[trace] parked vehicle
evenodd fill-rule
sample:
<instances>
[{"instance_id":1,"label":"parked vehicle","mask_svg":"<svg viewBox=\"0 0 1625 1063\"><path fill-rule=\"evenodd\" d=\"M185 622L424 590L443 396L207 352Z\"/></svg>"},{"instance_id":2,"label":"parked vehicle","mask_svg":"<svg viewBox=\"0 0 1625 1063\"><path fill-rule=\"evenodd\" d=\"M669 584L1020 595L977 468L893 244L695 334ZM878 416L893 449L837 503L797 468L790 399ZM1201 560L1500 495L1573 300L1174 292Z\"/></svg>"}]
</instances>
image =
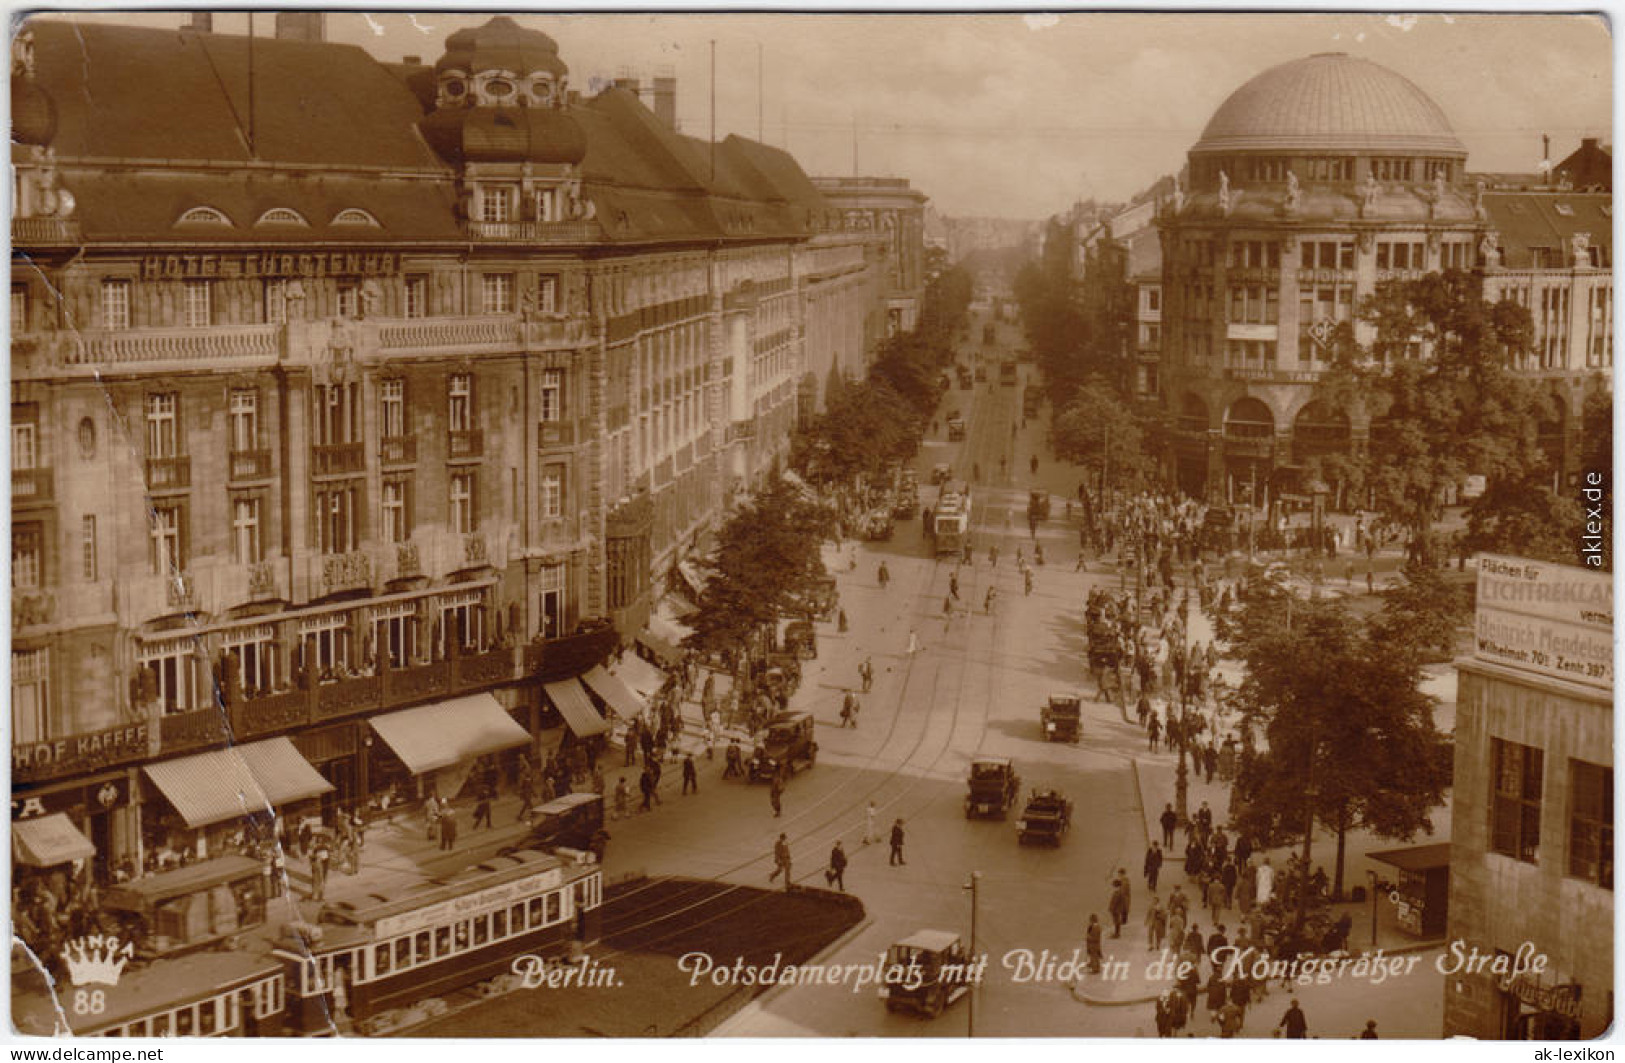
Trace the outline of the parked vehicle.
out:
<instances>
[{"instance_id":1,"label":"parked vehicle","mask_svg":"<svg viewBox=\"0 0 1625 1063\"><path fill-rule=\"evenodd\" d=\"M1052 694L1041 710L1042 733L1046 741L1062 741L1075 743L1079 740L1081 732L1081 697L1069 694Z\"/></svg>"},{"instance_id":2,"label":"parked vehicle","mask_svg":"<svg viewBox=\"0 0 1625 1063\"><path fill-rule=\"evenodd\" d=\"M1052 789L1035 789L1029 797L1017 826L1019 845L1034 842L1058 846L1070 826L1072 803L1059 792Z\"/></svg>"},{"instance_id":3,"label":"parked vehicle","mask_svg":"<svg viewBox=\"0 0 1625 1063\"><path fill-rule=\"evenodd\" d=\"M932 467L930 475L930 483L933 485L940 485L945 484L952 478L952 471L951 466L947 463L938 463Z\"/></svg>"},{"instance_id":4,"label":"parked vehicle","mask_svg":"<svg viewBox=\"0 0 1625 1063\"><path fill-rule=\"evenodd\" d=\"M588 792L569 793L530 810L529 817L532 824L530 835L522 845L507 847L499 851L499 855L509 855L522 848L550 851L556 847L592 852L601 861L610 835L604 829L604 811L602 795Z\"/></svg>"},{"instance_id":5,"label":"parked vehicle","mask_svg":"<svg viewBox=\"0 0 1625 1063\"><path fill-rule=\"evenodd\" d=\"M886 955L886 983L878 991L888 1011L913 1010L931 1018L972 990L975 969L960 936L950 931L921 930L892 945Z\"/></svg>"},{"instance_id":6,"label":"parked vehicle","mask_svg":"<svg viewBox=\"0 0 1625 1063\"><path fill-rule=\"evenodd\" d=\"M1018 367L1014 361L1005 361L1000 363L999 372L999 380L1001 385L1014 387L1018 382Z\"/></svg>"},{"instance_id":7,"label":"parked vehicle","mask_svg":"<svg viewBox=\"0 0 1625 1063\"><path fill-rule=\"evenodd\" d=\"M964 440L966 433L965 423L962 418L956 415L948 418L947 423L948 438L950 442Z\"/></svg>"},{"instance_id":8,"label":"parked vehicle","mask_svg":"<svg viewBox=\"0 0 1625 1063\"><path fill-rule=\"evenodd\" d=\"M783 642L787 651L802 659L816 659L818 655L816 633L814 626L811 622L800 620L789 622L786 627Z\"/></svg>"},{"instance_id":9,"label":"parked vehicle","mask_svg":"<svg viewBox=\"0 0 1625 1063\"><path fill-rule=\"evenodd\" d=\"M1041 521L1050 519L1051 501L1049 492L1035 488L1030 490L1027 508L1028 519Z\"/></svg>"},{"instance_id":10,"label":"parked vehicle","mask_svg":"<svg viewBox=\"0 0 1625 1063\"><path fill-rule=\"evenodd\" d=\"M967 782L968 792L965 801L965 818L990 815L1004 820L1009 809L1019 799L1020 779L1008 757L978 756L972 761Z\"/></svg>"},{"instance_id":11,"label":"parked vehicle","mask_svg":"<svg viewBox=\"0 0 1625 1063\"><path fill-rule=\"evenodd\" d=\"M748 763L748 776L750 782L769 781L782 770L787 774L793 774L798 759L810 767L816 762L817 745L814 736L814 718L808 712L781 712L769 718L764 731Z\"/></svg>"}]
</instances>

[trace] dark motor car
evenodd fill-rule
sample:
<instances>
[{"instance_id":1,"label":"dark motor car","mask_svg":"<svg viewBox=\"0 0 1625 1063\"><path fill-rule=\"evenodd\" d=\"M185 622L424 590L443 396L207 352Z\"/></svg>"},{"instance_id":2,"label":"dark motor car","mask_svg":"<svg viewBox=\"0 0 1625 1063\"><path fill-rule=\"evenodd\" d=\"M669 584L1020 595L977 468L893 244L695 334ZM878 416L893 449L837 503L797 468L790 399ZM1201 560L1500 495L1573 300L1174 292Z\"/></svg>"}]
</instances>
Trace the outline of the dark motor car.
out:
<instances>
[{"instance_id":1,"label":"dark motor car","mask_svg":"<svg viewBox=\"0 0 1625 1063\"><path fill-rule=\"evenodd\" d=\"M531 809L528 814L532 826L528 840L520 846L504 850L504 856L518 848L547 848L560 847L592 852L601 861L609 835L604 829L604 811L602 795L577 791Z\"/></svg>"},{"instance_id":2,"label":"dark motor car","mask_svg":"<svg viewBox=\"0 0 1625 1063\"><path fill-rule=\"evenodd\" d=\"M1076 743L1079 739L1081 731L1081 699L1077 695L1065 694L1052 694L1041 710L1041 720L1043 735L1046 741L1062 741Z\"/></svg>"},{"instance_id":3,"label":"dark motor car","mask_svg":"<svg viewBox=\"0 0 1625 1063\"><path fill-rule=\"evenodd\" d=\"M770 780L782 770L787 776L795 771L796 761L804 761L810 768L816 761L817 746L814 736L814 718L808 712L782 712L770 717L749 761L749 781L754 782Z\"/></svg>"},{"instance_id":4,"label":"dark motor car","mask_svg":"<svg viewBox=\"0 0 1625 1063\"><path fill-rule=\"evenodd\" d=\"M968 791L965 801L965 814L967 819L982 815L991 815L1001 819L1005 818L1010 807L1017 801L1020 789L1020 779L1009 758L993 756L977 756L972 761L967 782Z\"/></svg>"},{"instance_id":5,"label":"dark motor car","mask_svg":"<svg viewBox=\"0 0 1625 1063\"><path fill-rule=\"evenodd\" d=\"M1072 803L1057 791L1050 789L1041 789L1033 791L1017 824L1019 843L1037 842L1058 846L1069 828L1072 809Z\"/></svg>"}]
</instances>

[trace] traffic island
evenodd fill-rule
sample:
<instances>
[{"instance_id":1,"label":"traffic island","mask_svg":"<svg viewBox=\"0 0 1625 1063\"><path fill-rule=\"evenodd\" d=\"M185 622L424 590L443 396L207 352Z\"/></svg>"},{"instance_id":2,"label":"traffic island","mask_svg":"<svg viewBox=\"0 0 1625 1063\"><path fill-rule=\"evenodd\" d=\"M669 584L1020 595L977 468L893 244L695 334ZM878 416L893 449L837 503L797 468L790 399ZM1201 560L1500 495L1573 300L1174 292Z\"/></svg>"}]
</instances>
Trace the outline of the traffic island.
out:
<instances>
[{"instance_id":1,"label":"traffic island","mask_svg":"<svg viewBox=\"0 0 1625 1063\"><path fill-rule=\"evenodd\" d=\"M622 1037L703 1036L759 995L773 988L784 969L810 961L865 917L862 903L851 895L818 889L768 890L708 880L665 878L625 882L606 890L603 939L578 963L539 968L528 980L520 971L491 981L499 984L444 1004L448 1011L390 1031L415 1037Z\"/></svg>"}]
</instances>

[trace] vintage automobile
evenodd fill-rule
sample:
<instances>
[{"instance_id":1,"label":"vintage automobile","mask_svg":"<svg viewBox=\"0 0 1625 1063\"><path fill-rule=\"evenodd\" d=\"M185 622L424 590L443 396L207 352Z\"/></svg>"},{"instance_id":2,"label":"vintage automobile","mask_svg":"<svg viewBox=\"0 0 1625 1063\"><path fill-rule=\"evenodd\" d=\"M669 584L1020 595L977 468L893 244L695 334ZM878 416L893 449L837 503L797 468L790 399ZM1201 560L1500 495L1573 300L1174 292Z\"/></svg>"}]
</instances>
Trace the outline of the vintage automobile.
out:
<instances>
[{"instance_id":1,"label":"vintage automobile","mask_svg":"<svg viewBox=\"0 0 1625 1063\"><path fill-rule=\"evenodd\" d=\"M968 790L965 802L965 818L990 815L1004 820L1009 809L1019 799L1020 779L1009 758L993 756L977 756L972 761L967 782Z\"/></svg>"},{"instance_id":2,"label":"vintage automobile","mask_svg":"<svg viewBox=\"0 0 1625 1063\"><path fill-rule=\"evenodd\" d=\"M1079 740L1081 731L1081 697L1071 694L1052 694L1041 710L1041 722L1043 735L1046 741L1062 741L1075 743Z\"/></svg>"},{"instance_id":3,"label":"vintage automobile","mask_svg":"<svg viewBox=\"0 0 1625 1063\"><path fill-rule=\"evenodd\" d=\"M604 829L604 810L602 794L576 791L529 810L530 834L523 843L500 850L499 855L509 855L520 849L538 849L549 851L557 847L591 852L601 861L610 835Z\"/></svg>"},{"instance_id":4,"label":"vintage automobile","mask_svg":"<svg viewBox=\"0 0 1625 1063\"><path fill-rule=\"evenodd\" d=\"M913 482L899 488L895 496L890 513L894 519L910 519L917 514L919 507L919 496L917 487Z\"/></svg>"},{"instance_id":5,"label":"vintage automobile","mask_svg":"<svg viewBox=\"0 0 1625 1063\"><path fill-rule=\"evenodd\" d=\"M1058 846L1069 827L1072 808L1071 802L1057 791L1050 789L1035 789L1029 797L1017 826L1019 844L1026 844L1030 841Z\"/></svg>"},{"instance_id":6,"label":"vintage automobile","mask_svg":"<svg viewBox=\"0 0 1625 1063\"><path fill-rule=\"evenodd\" d=\"M984 364L978 364L974 373L974 378L976 382L986 382L987 378L987 370Z\"/></svg>"},{"instance_id":7,"label":"vintage automobile","mask_svg":"<svg viewBox=\"0 0 1625 1063\"><path fill-rule=\"evenodd\" d=\"M889 1012L910 1009L929 1017L934 1017L973 988L975 967L959 936L953 932L937 930L921 930L892 945L886 954L886 983L878 991Z\"/></svg>"},{"instance_id":8,"label":"vintage automobile","mask_svg":"<svg viewBox=\"0 0 1625 1063\"><path fill-rule=\"evenodd\" d=\"M815 579L801 599L801 607L797 615L803 619L827 621L834 618L839 602L839 596L836 580L831 575Z\"/></svg>"},{"instance_id":9,"label":"vintage automobile","mask_svg":"<svg viewBox=\"0 0 1625 1063\"><path fill-rule=\"evenodd\" d=\"M1029 520L1043 521L1049 519L1051 506L1051 499L1049 493L1043 489L1034 488L1029 491L1027 514Z\"/></svg>"},{"instance_id":10,"label":"vintage automobile","mask_svg":"<svg viewBox=\"0 0 1625 1063\"><path fill-rule=\"evenodd\" d=\"M817 745L814 736L814 718L808 712L780 712L769 718L762 734L748 762L748 778L750 782L770 781L782 770L786 775L794 773L798 759L810 767L816 762Z\"/></svg>"},{"instance_id":11,"label":"vintage automobile","mask_svg":"<svg viewBox=\"0 0 1625 1063\"><path fill-rule=\"evenodd\" d=\"M811 622L803 620L790 621L785 628L782 642L787 651L802 659L816 659L818 655L816 633L814 626Z\"/></svg>"},{"instance_id":12,"label":"vintage automobile","mask_svg":"<svg viewBox=\"0 0 1625 1063\"><path fill-rule=\"evenodd\" d=\"M857 522L859 534L866 541L886 541L891 539L894 531L894 519L893 510L889 508L878 508L869 511L862 515ZM914 506L910 505L906 515L912 515Z\"/></svg>"},{"instance_id":13,"label":"vintage automobile","mask_svg":"<svg viewBox=\"0 0 1625 1063\"><path fill-rule=\"evenodd\" d=\"M964 440L966 434L965 421L957 415L953 415L948 418L946 423L947 427L948 440L951 442Z\"/></svg>"},{"instance_id":14,"label":"vintage automobile","mask_svg":"<svg viewBox=\"0 0 1625 1063\"><path fill-rule=\"evenodd\" d=\"M933 466L930 475L930 483L934 485L946 484L952 478L952 467L947 463L938 463Z\"/></svg>"}]
</instances>

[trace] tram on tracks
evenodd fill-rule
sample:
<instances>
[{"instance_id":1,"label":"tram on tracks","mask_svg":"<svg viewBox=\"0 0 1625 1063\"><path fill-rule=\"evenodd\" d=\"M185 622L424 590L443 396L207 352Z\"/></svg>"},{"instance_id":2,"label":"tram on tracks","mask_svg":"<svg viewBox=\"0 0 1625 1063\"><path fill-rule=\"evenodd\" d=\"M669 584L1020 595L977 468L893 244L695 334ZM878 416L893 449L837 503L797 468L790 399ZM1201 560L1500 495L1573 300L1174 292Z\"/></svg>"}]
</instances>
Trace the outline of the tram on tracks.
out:
<instances>
[{"instance_id":1,"label":"tram on tracks","mask_svg":"<svg viewBox=\"0 0 1625 1063\"><path fill-rule=\"evenodd\" d=\"M111 982L49 987L40 972L19 980L14 962L13 1022L19 1033L37 1036L191 1037L328 1035L352 1030L386 1013L511 971L516 956L552 961L600 940L603 896L602 869L589 852L525 849L494 858L443 879L425 881L390 895L370 895L362 902L328 903L316 923L284 923L279 937L250 933L206 950L102 972Z\"/></svg>"}]
</instances>

